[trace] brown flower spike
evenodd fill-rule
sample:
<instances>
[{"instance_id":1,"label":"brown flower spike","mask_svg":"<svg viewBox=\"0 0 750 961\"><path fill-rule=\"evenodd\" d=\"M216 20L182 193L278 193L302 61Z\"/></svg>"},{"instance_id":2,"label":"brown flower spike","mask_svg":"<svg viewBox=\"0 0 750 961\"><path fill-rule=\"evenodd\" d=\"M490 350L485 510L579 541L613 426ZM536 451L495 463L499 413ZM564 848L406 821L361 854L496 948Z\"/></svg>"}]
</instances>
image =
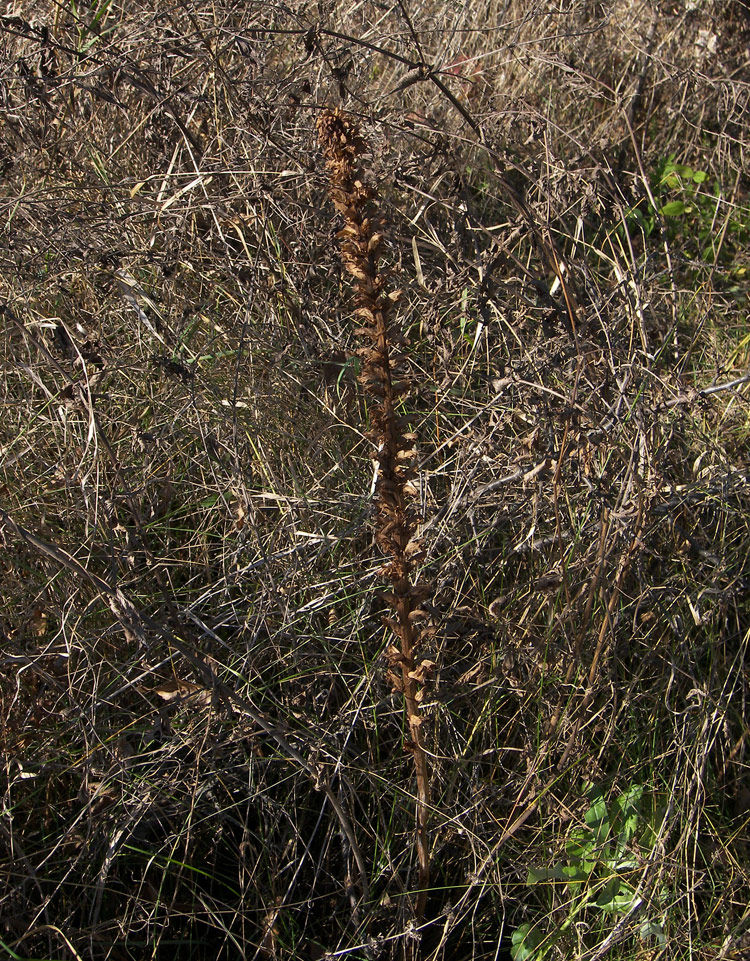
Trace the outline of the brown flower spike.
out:
<instances>
[{"instance_id":1,"label":"brown flower spike","mask_svg":"<svg viewBox=\"0 0 750 961\"><path fill-rule=\"evenodd\" d=\"M419 706L424 694L423 684L433 665L431 661L417 661L424 588L415 583L414 567L421 551L416 536L416 514L413 506L415 462L414 435L407 431L396 407L408 388L401 349L405 341L391 315L400 292L388 292L378 264L382 240L382 222L377 217L377 192L366 180L362 165L367 150L355 119L338 109L322 113L316 125L329 170L331 198L345 225L339 232L342 262L354 280L355 315L362 324L358 331L366 344L357 352L362 360L361 382L369 396L371 423L369 438L373 442L378 468L375 496L375 541L388 560L382 572L392 585L386 600L394 613L383 619L398 641L388 649L389 675L396 689L402 692L410 731L410 741L406 746L414 760L417 784L416 847L419 865L419 891L414 908L417 919L423 918L431 874L427 828L430 802L428 765L423 743Z\"/></svg>"}]
</instances>

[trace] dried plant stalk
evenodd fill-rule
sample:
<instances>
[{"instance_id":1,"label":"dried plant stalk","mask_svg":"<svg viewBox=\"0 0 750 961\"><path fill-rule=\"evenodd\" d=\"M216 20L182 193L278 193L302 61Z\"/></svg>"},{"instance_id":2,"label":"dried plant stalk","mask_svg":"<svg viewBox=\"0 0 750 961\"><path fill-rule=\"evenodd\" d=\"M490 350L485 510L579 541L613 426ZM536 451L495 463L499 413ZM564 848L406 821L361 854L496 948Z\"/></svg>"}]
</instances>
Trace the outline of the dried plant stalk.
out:
<instances>
[{"instance_id":1,"label":"dried plant stalk","mask_svg":"<svg viewBox=\"0 0 750 961\"><path fill-rule=\"evenodd\" d=\"M430 879L430 861L427 829L430 803L428 760L423 745L419 708L424 692L423 684L434 664L417 658L424 588L416 583L415 567L420 551L416 535L417 520L413 504L415 463L414 435L407 432L396 408L407 387L401 348L405 341L391 314L399 298L399 291L388 293L384 276L377 265L382 244L382 224L377 215L377 192L365 177L366 146L355 119L338 109L321 113L317 126L330 177L330 197L345 223L339 234L342 263L354 279L355 311L364 345L358 352L363 362L360 380L370 398L371 426L369 436L374 445L378 471L375 493L375 541L388 559L383 571L392 588L386 599L394 614L384 619L398 641L388 647L389 676L396 689L402 693L411 737L406 746L414 760L417 786L416 845L419 867L419 891L414 908L417 919L423 918Z\"/></svg>"}]
</instances>

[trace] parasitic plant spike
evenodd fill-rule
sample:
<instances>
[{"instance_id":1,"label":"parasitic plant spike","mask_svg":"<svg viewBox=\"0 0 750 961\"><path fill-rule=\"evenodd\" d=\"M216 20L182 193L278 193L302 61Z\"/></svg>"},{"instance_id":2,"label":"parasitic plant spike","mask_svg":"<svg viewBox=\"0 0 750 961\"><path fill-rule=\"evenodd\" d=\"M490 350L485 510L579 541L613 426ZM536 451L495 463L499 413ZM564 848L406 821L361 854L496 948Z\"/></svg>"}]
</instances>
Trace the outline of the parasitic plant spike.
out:
<instances>
[{"instance_id":1,"label":"parasitic plant spike","mask_svg":"<svg viewBox=\"0 0 750 961\"><path fill-rule=\"evenodd\" d=\"M391 583L386 601L393 613L383 619L397 643L388 647L389 676L396 690L402 692L410 739L404 746L413 756L417 787L416 835L415 844L419 867L419 891L413 910L418 921L424 917L430 878L428 823L430 804L429 767L424 747L423 720L419 708L424 696L424 685L432 662L416 658L421 639L420 619L424 616L421 606L425 596L424 586L416 584L415 565L421 554L416 536L417 520L413 502L416 454L414 433L408 433L396 407L410 386L401 349L406 341L392 314L402 292L385 290L387 271L379 267L378 259L382 248L384 223L377 211L377 193L366 175L366 145L355 119L339 109L323 111L316 124L330 179L330 198L345 224L339 231L342 264L354 280L354 316L361 326L356 330L366 343L357 351L364 364L360 380L370 399L371 425L370 434L379 468L374 497L375 513L375 542L387 558L381 574Z\"/></svg>"}]
</instances>

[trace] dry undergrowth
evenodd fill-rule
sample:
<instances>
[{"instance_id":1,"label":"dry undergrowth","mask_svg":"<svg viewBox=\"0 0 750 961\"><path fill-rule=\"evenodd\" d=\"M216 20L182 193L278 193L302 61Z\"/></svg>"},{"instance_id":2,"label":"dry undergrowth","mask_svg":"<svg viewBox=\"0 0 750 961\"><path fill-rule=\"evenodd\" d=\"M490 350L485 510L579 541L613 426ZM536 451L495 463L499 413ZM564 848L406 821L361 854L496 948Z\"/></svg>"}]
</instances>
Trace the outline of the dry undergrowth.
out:
<instances>
[{"instance_id":1,"label":"dry undergrowth","mask_svg":"<svg viewBox=\"0 0 750 961\"><path fill-rule=\"evenodd\" d=\"M3 220L0 490L1 691L0 952L16 958L378 958L473 959L740 958L747 949L748 831L747 827L748 457L748 11L745 3L493 3L273 7L190 2L167 8L115 0L86 7L19 3L0 18L0 161ZM372 355L357 358L364 292L347 293L315 130L325 105L340 102L370 145L362 196L390 226L377 277L397 276L403 295L395 312L413 382L397 409L420 439L413 508L395 545L374 542L370 500L383 503L369 454L384 426L377 401L356 378ZM410 733L388 669L405 664L403 618L395 617L397 656L379 592L384 557L406 551L417 515L425 598L418 660L437 665ZM429 890L414 815L427 809L405 741L421 745L430 767Z\"/></svg>"}]
</instances>

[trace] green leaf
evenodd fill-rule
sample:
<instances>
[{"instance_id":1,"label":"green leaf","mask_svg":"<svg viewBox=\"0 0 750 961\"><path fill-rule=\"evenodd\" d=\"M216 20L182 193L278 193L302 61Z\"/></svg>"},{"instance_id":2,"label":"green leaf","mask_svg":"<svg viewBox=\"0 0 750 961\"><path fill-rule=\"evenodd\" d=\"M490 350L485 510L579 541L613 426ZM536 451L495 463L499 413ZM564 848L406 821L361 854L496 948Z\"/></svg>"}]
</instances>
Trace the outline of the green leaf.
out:
<instances>
[{"instance_id":1,"label":"green leaf","mask_svg":"<svg viewBox=\"0 0 750 961\"><path fill-rule=\"evenodd\" d=\"M634 810L640 810L644 790L644 786L636 784L631 786L621 793L615 801L614 805L619 811Z\"/></svg>"},{"instance_id":2,"label":"green leaf","mask_svg":"<svg viewBox=\"0 0 750 961\"><path fill-rule=\"evenodd\" d=\"M666 944L666 935L662 925L657 922L651 921L645 921L640 925L639 932L640 937L643 941L653 936L661 947Z\"/></svg>"},{"instance_id":3,"label":"green leaf","mask_svg":"<svg viewBox=\"0 0 750 961\"><path fill-rule=\"evenodd\" d=\"M643 785L632 785L615 800L613 807L612 828L618 835L618 852L621 853L636 834L641 816L643 789Z\"/></svg>"},{"instance_id":4,"label":"green leaf","mask_svg":"<svg viewBox=\"0 0 750 961\"><path fill-rule=\"evenodd\" d=\"M613 876L606 883L601 890L595 902L595 906L605 913L623 913L632 907L636 896L633 888L617 876Z\"/></svg>"},{"instance_id":5,"label":"green leaf","mask_svg":"<svg viewBox=\"0 0 750 961\"><path fill-rule=\"evenodd\" d=\"M590 873L593 868L594 864L588 862L583 864L571 865L563 867L562 872L565 879L568 883L575 882L580 882L587 881Z\"/></svg>"},{"instance_id":6,"label":"green leaf","mask_svg":"<svg viewBox=\"0 0 750 961\"><path fill-rule=\"evenodd\" d=\"M584 816L585 823L592 827L599 827L603 822L608 821L608 814L605 800L601 794L597 792L592 792L588 799L592 802L590 807L586 812Z\"/></svg>"},{"instance_id":7,"label":"green leaf","mask_svg":"<svg viewBox=\"0 0 750 961\"><path fill-rule=\"evenodd\" d=\"M661 207L661 212L664 216L671 217L677 217L683 215L688 208L688 205L682 201L671 201Z\"/></svg>"},{"instance_id":8,"label":"green leaf","mask_svg":"<svg viewBox=\"0 0 750 961\"><path fill-rule=\"evenodd\" d=\"M631 909L635 902L635 895L633 891L623 887L613 898L607 900L603 903L596 902L598 908L605 913L610 914L621 914L625 913Z\"/></svg>"},{"instance_id":9,"label":"green leaf","mask_svg":"<svg viewBox=\"0 0 750 961\"><path fill-rule=\"evenodd\" d=\"M593 839L596 846L603 844L607 837L610 831L610 825L606 803L602 795L597 792L593 792L588 796L592 802L591 806L584 816L586 824L592 829Z\"/></svg>"},{"instance_id":10,"label":"green leaf","mask_svg":"<svg viewBox=\"0 0 750 961\"><path fill-rule=\"evenodd\" d=\"M695 183L701 183L705 182L708 176L706 172L698 170L699 171L695 171L692 178Z\"/></svg>"},{"instance_id":11,"label":"green leaf","mask_svg":"<svg viewBox=\"0 0 750 961\"><path fill-rule=\"evenodd\" d=\"M596 846L590 835L586 835L585 838L574 836L566 842L566 851L571 862L575 862L582 865L590 873L597 858Z\"/></svg>"},{"instance_id":12,"label":"green leaf","mask_svg":"<svg viewBox=\"0 0 750 961\"><path fill-rule=\"evenodd\" d=\"M647 216L637 207L632 208L627 212L626 217L627 222L632 225L636 225L647 238L652 233L655 226L655 222L651 212L654 209L649 205L649 215Z\"/></svg>"},{"instance_id":13,"label":"green leaf","mask_svg":"<svg viewBox=\"0 0 750 961\"><path fill-rule=\"evenodd\" d=\"M672 158L665 164L662 175L661 183L672 187L680 185L680 178L688 179L692 179L694 174L693 168L685 165L674 163Z\"/></svg>"},{"instance_id":14,"label":"green leaf","mask_svg":"<svg viewBox=\"0 0 750 961\"><path fill-rule=\"evenodd\" d=\"M528 923L523 923L512 935L512 945L510 951L513 961L537 961L544 955L537 952L538 946L544 941L544 936L538 928Z\"/></svg>"},{"instance_id":15,"label":"green leaf","mask_svg":"<svg viewBox=\"0 0 750 961\"><path fill-rule=\"evenodd\" d=\"M571 859L582 859L590 856L593 851L593 844L590 833L577 830L572 832L565 845L566 851Z\"/></svg>"},{"instance_id":16,"label":"green leaf","mask_svg":"<svg viewBox=\"0 0 750 961\"><path fill-rule=\"evenodd\" d=\"M530 868L528 873L527 882L528 887L535 884L550 880L557 880L561 881L566 879L564 872L565 868L561 865L556 865L551 868Z\"/></svg>"}]
</instances>

